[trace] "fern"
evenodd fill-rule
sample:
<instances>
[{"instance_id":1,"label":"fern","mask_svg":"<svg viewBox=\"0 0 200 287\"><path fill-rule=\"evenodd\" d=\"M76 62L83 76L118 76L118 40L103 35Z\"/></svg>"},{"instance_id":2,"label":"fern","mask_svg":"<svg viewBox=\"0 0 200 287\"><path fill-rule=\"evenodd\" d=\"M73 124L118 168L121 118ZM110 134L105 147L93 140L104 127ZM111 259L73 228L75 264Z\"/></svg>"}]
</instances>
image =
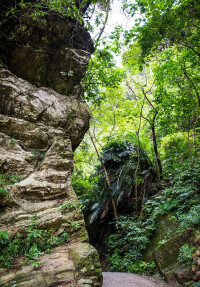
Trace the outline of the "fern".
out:
<instances>
[{"instance_id":1,"label":"fern","mask_svg":"<svg viewBox=\"0 0 200 287\"><path fill-rule=\"evenodd\" d=\"M200 205L196 205L198 206L195 206L190 210L188 214L182 215L180 219L181 219L181 221L180 225L182 229L184 229L188 227L192 227L200 224Z\"/></svg>"}]
</instances>

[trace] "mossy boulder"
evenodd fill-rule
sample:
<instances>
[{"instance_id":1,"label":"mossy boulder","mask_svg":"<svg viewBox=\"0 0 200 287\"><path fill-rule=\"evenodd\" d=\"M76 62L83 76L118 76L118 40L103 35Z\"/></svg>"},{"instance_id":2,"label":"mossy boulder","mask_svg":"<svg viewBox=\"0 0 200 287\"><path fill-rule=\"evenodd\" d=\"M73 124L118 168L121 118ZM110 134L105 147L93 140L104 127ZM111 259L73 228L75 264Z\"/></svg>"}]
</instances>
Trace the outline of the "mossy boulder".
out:
<instances>
[{"instance_id":1,"label":"mossy boulder","mask_svg":"<svg viewBox=\"0 0 200 287\"><path fill-rule=\"evenodd\" d=\"M185 244L191 245L193 242L193 238L196 230L189 228L183 232L178 233L178 222L174 219L173 214L169 214L165 216L160 218L159 217L157 231L151 239L147 249L144 256L145 261L149 261L155 260L159 273L163 276L168 283L173 284L186 282L192 279L193 275L192 268L192 264L188 265L185 263L179 262L178 258L180 249Z\"/></svg>"},{"instance_id":2,"label":"mossy boulder","mask_svg":"<svg viewBox=\"0 0 200 287\"><path fill-rule=\"evenodd\" d=\"M95 249L91 246L85 243L81 243L79 244L71 247L69 253L74 263L75 267L75 271L76 273L79 277L80 278L79 283L80 286L85 286L86 283L87 285L88 286L101 286L102 280L102 273L101 266L99 262L99 258L98 254ZM84 283L81 279L82 275L83 274L87 275L86 279L92 280L93 284L89 283L91 281L84 281Z\"/></svg>"},{"instance_id":3,"label":"mossy boulder","mask_svg":"<svg viewBox=\"0 0 200 287\"><path fill-rule=\"evenodd\" d=\"M167 240L174 236L177 231L179 225L177 221L174 219L173 214L174 213L170 213L170 214L163 216L157 219L157 225L156 232L152 237L146 251L144 255L144 259L147 261L152 261L153 259L153 254L152 252L160 246L160 244L164 243Z\"/></svg>"}]
</instances>

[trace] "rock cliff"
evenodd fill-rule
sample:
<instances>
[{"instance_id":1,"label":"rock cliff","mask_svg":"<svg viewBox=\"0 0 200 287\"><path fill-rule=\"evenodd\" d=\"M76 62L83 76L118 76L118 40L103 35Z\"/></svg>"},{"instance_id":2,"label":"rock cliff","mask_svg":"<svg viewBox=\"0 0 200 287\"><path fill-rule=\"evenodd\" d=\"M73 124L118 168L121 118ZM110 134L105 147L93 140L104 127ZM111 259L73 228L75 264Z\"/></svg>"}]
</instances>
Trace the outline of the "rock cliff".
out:
<instances>
[{"instance_id":1,"label":"rock cliff","mask_svg":"<svg viewBox=\"0 0 200 287\"><path fill-rule=\"evenodd\" d=\"M55 14L37 18L35 22L29 17L13 17L1 18L0 23L0 139L0 247L1 255L9 245L18 240L27 247L31 235L34 239L34 231L40 246L45 236L51 239L44 241L52 244L52 248L39 253L39 257L34 258L24 252L19 258L10 253L14 266L0 269L0 286L32 287L61 286L101 286L101 269L97 252L88 242L88 237L83 218L76 196L71 185L71 175L73 168L73 151L79 144L89 125L89 111L87 106L82 100L83 91L81 81L86 69L93 47L89 34L83 27L77 26L74 22Z\"/></svg>"}]
</instances>

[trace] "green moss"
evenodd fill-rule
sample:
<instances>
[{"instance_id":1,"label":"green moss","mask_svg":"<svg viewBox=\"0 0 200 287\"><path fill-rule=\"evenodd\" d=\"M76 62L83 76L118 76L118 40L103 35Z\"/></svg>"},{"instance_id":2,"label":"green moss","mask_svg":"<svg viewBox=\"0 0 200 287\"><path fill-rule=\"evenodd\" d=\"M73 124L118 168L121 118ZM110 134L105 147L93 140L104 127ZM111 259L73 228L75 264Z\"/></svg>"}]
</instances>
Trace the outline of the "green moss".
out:
<instances>
[{"instance_id":1,"label":"green moss","mask_svg":"<svg viewBox=\"0 0 200 287\"><path fill-rule=\"evenodd\" d=\"M78 235L82 241L87 242L89 242L88 234L85 228L86 227L82 228L82 229L78 231Z\"/></svg>"},{"instance_id":2,"label":"green moss","mask_svg":"<svg viewBox=\"0 0 200 287\"><path fill-rule=\"evenodd\" d=\"M182 248L180 247L186 243L190 243L192 235L193 233L194 235L194 231L190 230L186 230L186 231L173 237L169 239L164 243L159 246L153 253L159 265L163 270L166 268L167 268L172 265L177 263L179 254L179 249Z\"/></svg>"},{"instance_id":3,"label":"green moss","mask_svg":"<svg viewBox=\"0 0 200 287\"><path fill-rule=\"evenodd\" d=\"M147 261L151 262L154 259L153 256L152 252L156 249L162 244L175 235L179 225L177 221L174 218L172 213L169 214L161 217L157 219L157 227L156 232L153 236L148 245L144 255L144 260Z\"/></svg>"},{"instance_id":4,"label":"green moss","mask_svg":"<svg viewBox=\"0 0 200 287\"><path fill-rule=\"evenodd\" d=\"M69 253L74 263L76 271L81 277L84 273L84 277L89 278L97 277L98 284L100 284L102 277L101 264L100 266L99 257L97 251L90 245L87 243L80 243L70 249Z\"/></svg>"}]
</instances>

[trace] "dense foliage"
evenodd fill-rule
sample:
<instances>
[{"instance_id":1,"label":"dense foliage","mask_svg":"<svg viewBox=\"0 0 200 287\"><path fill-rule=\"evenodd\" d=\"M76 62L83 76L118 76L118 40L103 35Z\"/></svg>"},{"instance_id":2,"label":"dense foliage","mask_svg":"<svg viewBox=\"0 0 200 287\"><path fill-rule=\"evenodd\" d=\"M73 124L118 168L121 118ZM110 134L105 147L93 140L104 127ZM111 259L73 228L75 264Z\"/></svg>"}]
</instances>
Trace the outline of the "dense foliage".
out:
<instances>
[{"instance_id":1,"label":"dense foliage","mask_svg":"<svg viewBox=\"0 0 200 287\"><path fill-rule=\"evenodd\" d=\"M108 251L107 260L111 263L111 267L110 267L112 271L118 271L138 273L149 272L155 267L155 263L146 263L142 261L143 257L143 252L146 248L149 241L148 239L152 232L156 228L151 220L146 221L139 221L135 218L130 216L121 216L118 221L116 227L116 233L109 236L108 247Z\"/></svg>"},{"instance_id":2,"label":"dense foliage","mask_svg":"<svg viewBox=\"0 0 200 287\"><path fill-rule=\"evenodd\" d=\"M200 196L199 192L200 176L200 164L199 159L192 163L187 160L181 168L180 166L170 175L172 186L151 197L143 206L142 216L140 218L129 216L119 218L116 228L116 234L110 235L108 243L108 254L107 258L111 265L111 269L114 271L120 270L121 271L141 273L145 271L148 272L155 266L142 261L145 248L146 248L153 231L155 232L157 224L159 221L160 217L170 213L174 220L179 223L179 229L177 230L177 234L184 231L187 227L200 227ZM187 244L180 249L179 256L179 261L191 264L192 260L192 254L194 253L195 249Z\"/></svg>"},{"instance_id":3,"label":"dense foliage","mask_svg":"<svg viewBox=\"0 0 200 287\"><path fill-rule=\"evenodd\" d=\"M90 63L90 69L85 79L86 87L86 97L92 113L91 128L98 150L101 154L108 173L112 189L108 188L104 167L98 168L98 159L89 138L86 138L83 147L87 142L87 151L80 146L75 157L74 187L85 209L86 218L93 211L91 218L105 225L100 218L107 202L114 198L117 204L121 201L123 207L123 211L119 209L119 216L115 228L107 241L103 241L101 233L98 242L104 242L108 254L107 259L111 269L116 271L139 272L150 272L154 267L154 263L143 262L143 255L152 234L156 232L158 222L162 216L170 214L179 225L177 232L181 232L190 227L199 228L200 218L200 208L199 179L200 163L198 159L200 150L199 137L200 123L199 119L200 105L200 83L199 79L200 59L199 24L200 7L198 1L175 1L171 0L163 1L127 1L121 1L125 13L134 17L135 23L133 28L124 30L123 26L118 26L108 37L104 37L101 48L97 49ZM137 166L140 167L140 157L136 153L143 150L152 163L154 181L150 187L151 193L143 193L144 197L138 210L134 209L135 201L134 192L142 188L142 169L136 171ZM191 246L183 245L179 253L179 262L191 263L191 257L194 250ZM120 150L123 137L135 147L126 149ZM118 68L115 61L121 50L123 66ZM91 164L86 164L80 161L84 154ZM105 239L110 233L109 228L105 228ZM113 224L111 216L107 216L108 223ZM155 189L155 184L160 184L161 188ZM93 70L94 78L89 72ZM130 154L124 157L119 154ZM127 204L127 198L132 207Z\"/></svg>"}]
</instances>

